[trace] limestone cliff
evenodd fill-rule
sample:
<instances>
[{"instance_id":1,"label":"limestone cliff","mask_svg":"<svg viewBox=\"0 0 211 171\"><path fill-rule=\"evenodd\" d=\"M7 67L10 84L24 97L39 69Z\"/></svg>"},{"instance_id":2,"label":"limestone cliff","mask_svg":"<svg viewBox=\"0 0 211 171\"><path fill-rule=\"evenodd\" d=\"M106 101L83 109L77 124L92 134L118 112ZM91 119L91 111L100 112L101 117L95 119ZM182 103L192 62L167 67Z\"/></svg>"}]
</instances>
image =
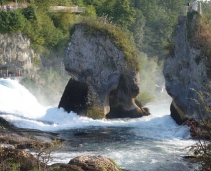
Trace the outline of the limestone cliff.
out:
<instances>
[{"instance_id":1,"label":"limestone cliff","mask_svg":"<svg viewBox=\"0 0 211 171\"><path fill-rule=\"evenodd\" d=\"M203 86L208 82L206 70L205 63L203 59L199 60L197 59L202 55L202 51L200 47L194 46L188 39L188 34L190 34L190 22L189 24L186 16L179 16L178 20L178 24L176 28L175 48L172 54L166 59L163 71L166 83L166 89L169 95L172 97L173 101L171 105L171 114L174 119L180 124L184 121L186 117L191 118L198 119L199 114L201 110L197 106L192 99L197 99L196 91L203 90ZM197 22L197 18L195 15L192 22ZM180 118L177 116L175 116L175 113L179 114Z\"/></svg>"},{"instance_id":2,"label":"limestone cliff","mask_svg":"<svg viewBox=\"0 0 211 171\"><path fill-rule=\"evenodd\" d=\"M31 47L30 39L26 36L20 33L17 33L13 34L0 34L0 64L1 66L7 64L14 64L24 69L25 70L29 69L33 66L31 64L32 62L33 57L34 59L35 54L32 48Z\"/></svg>"},{"instance_id":3,"label":"limestone cliff","mask_svg":"<svg viewBox=\"0 0 211 171\"><path fill-rule=\"evenodd\" d=\"M80 114L89 114L89 112L97 111L98 113L102 113L103 116L107 114L107 117L111 118L116 117L140 117L147 113L136 105L134 101L139 92L139 76L135 69L128 68L124 53L119 49L114 44L109 36L99 31L89 34L89 30L82 24L75 25L75 30L66 49L64 60L65 69L70 73L71 78L60 101L59 107L63 107L66 111L74 111Z\"/></svg>"}]
</instances>

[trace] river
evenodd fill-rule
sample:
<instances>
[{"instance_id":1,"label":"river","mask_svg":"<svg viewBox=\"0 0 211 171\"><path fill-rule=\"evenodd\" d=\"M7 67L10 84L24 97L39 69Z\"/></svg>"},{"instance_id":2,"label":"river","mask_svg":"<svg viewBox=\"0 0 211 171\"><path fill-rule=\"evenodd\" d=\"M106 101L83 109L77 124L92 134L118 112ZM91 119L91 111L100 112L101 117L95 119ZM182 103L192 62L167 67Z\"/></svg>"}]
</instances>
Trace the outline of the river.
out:
<instances>
[{"instance_id":1,"label":"river","mask_svg":"<svg viewBox=\"0 0 211 171\"><path fill-rule=\"evenodd\" d=\"M89 154L102 155L114 159L120 167L130 171L190 171L194 170L194 165L182 157L188 154L189 147L195 143L194 141L190 139L189 130L188 126L178 126L172 119L169 114L170 101L166 100L159 102L147 104L151 112L152 115L136 119L119 119L111 120L105 119L99 120L95 120L85 117L81 117L72 112L68 113L61 109L51 106L45 107L40 105L36 98L26 89L16 81L8 79L0 79L0 110L1 116L18 127L58 133L59 136L67 140L63 149L52 153L53 157L52 163L60 162L63 163L68 163L70 159L83 154Z\"/></svg>"}]
</instances>

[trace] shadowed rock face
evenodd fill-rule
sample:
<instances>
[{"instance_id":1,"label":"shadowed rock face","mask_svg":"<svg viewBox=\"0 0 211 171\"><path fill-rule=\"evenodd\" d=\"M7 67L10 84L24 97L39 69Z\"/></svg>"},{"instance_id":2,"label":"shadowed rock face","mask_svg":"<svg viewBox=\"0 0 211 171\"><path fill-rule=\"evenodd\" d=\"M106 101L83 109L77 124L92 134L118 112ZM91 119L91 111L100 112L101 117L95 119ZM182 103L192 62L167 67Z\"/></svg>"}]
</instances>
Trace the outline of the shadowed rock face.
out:
<instances>
[{"instance_id":1,"label":"shadowed rock face","mask_svg":"<svg viewBox=\"0 0 211 171\"><path fill-rule=\"evenodd\" d=\"M179 16L178 20L178 24L176 29L175 46L174 52L171 56L166 59L163 71L166 83L166 89L168 93L172 98L173 102L171 106L171 114L176 121L176 122L181 124L184 120L180 118L185 118L185 117L198 119L198 115L200 110L196 104L193 99L197 99L197 95L196 92L202 90L204 84L206 84L208 80L207 78L206 69L205 65L203 61L197 62L197 58L201 55L201 50L198 48L194 48L187 39L188 30L187 25L187 16Z\"/></svg>"},{"instance_id":2,"label":"shadowed rock face","mask_svg":"<svg viewBox=\"0 0 211 171\"><path fill-rule=\"evenodd\" d=\"M110 111L106 116L108 118L120 118L129 117L133 118L142 117L143 115L147 115L147 112L143 109L138 107L135 102L135 98L139 93L139 88L136 82L135 81L133 85L132 82L132 77L122 75L120 78L120 80L117 89L113 90L109 95L109 99Z\"/></svg>"},{"instance_id":3,"label":"shadowed rock face","mask_svg":"<svg viewBox=\"0 0 211 171\"><path fill-rule=\"evenodd\" d=\"M120 117L140 117L147 113L136 105L134 101L139 92L139 74L127 67L124 54L115 46L107 35L97 31L93 34L88 34L84 25L77 25L68 45L66 51L64 59L65 70L71 75L71 79L66 87L66 88L60 102L59 107L63 107L67 111L73 111L79 114L86 114L88 107L102 112L105 116L107 113L109 118ZM119 116L115 115L116 111L120 111Z\"/></svg>"},{"instance_id":4,"label":"shadowed rock face","mask_svg":"<svg viewBox=\"0 0 211 171\"><path fill-rule=\"evenodd\" d=\"M70 79L67 85L60 101L59 106L60 107L64 108L67 112L73 111L79 114L80 115L86 115L87 107L87 100L88 90L88 86L84 83Z\"/></svg>"}]
</instances>

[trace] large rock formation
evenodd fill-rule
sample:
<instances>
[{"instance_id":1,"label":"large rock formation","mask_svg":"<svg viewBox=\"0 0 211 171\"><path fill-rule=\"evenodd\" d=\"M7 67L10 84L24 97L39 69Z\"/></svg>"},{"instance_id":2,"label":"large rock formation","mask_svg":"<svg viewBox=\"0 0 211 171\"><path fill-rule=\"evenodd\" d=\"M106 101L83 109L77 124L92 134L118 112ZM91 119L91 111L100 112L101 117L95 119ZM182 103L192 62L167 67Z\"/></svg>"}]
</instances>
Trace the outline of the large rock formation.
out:
<instances>
[{"instance_id":1,"label":"large rock formation","mask_svg":"<svg viewBox=\"0 0 211 171\"><path fill-rule=\"evenodd\" d=\"M13 34L0 34L0 66L2 66L6 64L13 64L19 66L19 67L25 69L23 70L31 69L32 65L32 60L35 56L35 54L31 46L30 40L27 36L20 33L15 33Z\"/></svg>"},{"instance_id":2,"label":"large rock formation","mask_svg":"<svg viewBox=\"0 0 211 171\"><path fill-rule=\"evenodd\" d=\"M106 115L110 118L119 117L140 117L148 113L138 107L134 101L139 92L139 76L135 69L128 69L124 53L116 47L107 34L97 31L93 34L88 33L86 26L80 24L75 26L75 30L68 45L65 53L64 62L65 68L71 76L71 79L66 87L66 88L60 102L59 107L63 107L67 111L73 111L79 114L88 114L101 113L102 116Z\"/></svg>"},{"instance_id":3,"label":"large rock formation","mask_svg":"<svg viewBox=\"0 0 211 171\"><path fill-rule=\"evenodd\" d=\"M202 52L200 48L195 46L189 41L187 36L190 32L191 23L187 21L187 16L179 16L178 21L179 22L176 28L175 48L173 53L166 59L163 71L166 83L166 89L169 95L172 97L173 101L171 107L171 114L174 119L178 121L176 122L181 124L181 123L186 120L186 117L193 118L197 120L200 113L200 108L196 104L193 99L197 99L197 91L203 90L203 86L208 82L204 60L198 60L199 56L201 56ZM197 21L196 14L193 18L192 23Z\"/></svg>"}]
</instances>

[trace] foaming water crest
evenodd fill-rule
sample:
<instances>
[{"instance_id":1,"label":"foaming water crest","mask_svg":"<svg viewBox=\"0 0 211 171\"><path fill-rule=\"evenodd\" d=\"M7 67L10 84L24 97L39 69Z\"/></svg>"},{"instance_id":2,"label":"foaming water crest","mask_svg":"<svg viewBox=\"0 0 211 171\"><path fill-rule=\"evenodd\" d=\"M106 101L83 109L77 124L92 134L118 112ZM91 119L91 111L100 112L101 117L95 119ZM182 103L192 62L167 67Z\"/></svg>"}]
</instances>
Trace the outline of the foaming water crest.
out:
<instances>
[{"instance_id":1,"label":"foaming water crest","mask_svg":"<svg viewBox=\"0 0 211 171\"><path fill-rule=\"evenodd\" d=\"M24 117L31 118L35 119L40 117L44 115L46 111L46 108L45 108L39 104L36 98L26 89L16 81L15 80L5 79L0 79L0 112L3 113L8 113Z\"/></svg>"},{"instance_id":2,"label":"foaming water crest","mask_svg":"<svg viewBox=\"0 0 211 171\"><path fill-rule=\"evenodd\" d=\"M0 79L0 108L1 116L3 117L17 126L23 128L37 129L45 131L52 131L65 130L79 128L83 128L92 126L101 127L134 127L138 129L132 129L135 133L149 138L160 139L183 138L188 135L187 133L188 129L185 127L180 128L171 118L169 115L169 101L165 101L158 103L147 104L152 114L149 116L136 119L123 119L109 120L105 119L99 120L94 120L90 118L78 116L78 115L72 112L68 113L61 108L59 109L55 107L45 107L41 106L33 95L26 89L16 81L8 79Z\"/></svg>"},{"instance_id":3,"label":"foaming water crest","mask_svg":"<svg viewBox=\"0 0 211 171\"><path fill-rule=\"evenodd\" d=\"M41 106L34 96L26 89L16 81L8 79L0 79L0 116L1 116L18 127L22 128L37 129L44 131L56 131L61 136L68 140L68 144L65 149L58 152L53 153L53 159L52 163L68 163L70 159L83 154L98 154L114 159L120 167L134 171L150 170L155 171L172 170L170 171L187 170L194 170L191 165L180 157L187 152L186 147L194 143L190 138L188 127L184 126L180 127L173 121L169 114L170 101L164 101L156 103L152 103L147 105L151 112L151 115L145 117L134 119L120 119L110 120L106 119L98 120L94 120L90 118L78 116L78 115L72 112L68 113L61 108L59 109L55 107L45 107ZM75 136L74 132L84 133L86 136L81 137Z\"/></svg>"}]
</instances>

